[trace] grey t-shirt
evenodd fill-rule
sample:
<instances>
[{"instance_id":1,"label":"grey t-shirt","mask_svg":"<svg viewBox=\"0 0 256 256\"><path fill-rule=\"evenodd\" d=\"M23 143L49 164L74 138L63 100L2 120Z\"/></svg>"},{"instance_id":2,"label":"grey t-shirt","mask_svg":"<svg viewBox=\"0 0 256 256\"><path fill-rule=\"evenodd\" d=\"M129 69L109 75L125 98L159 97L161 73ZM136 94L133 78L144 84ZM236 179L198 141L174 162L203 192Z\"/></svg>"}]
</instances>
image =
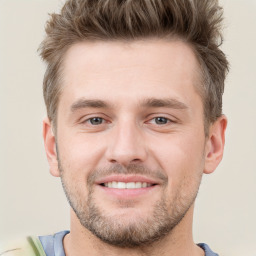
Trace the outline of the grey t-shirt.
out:
<instances>
[{"instance_id":1,"label":"grey t-shirt","mask_svg":"<svg viewBox=\"0 0 256 256\"><path fill-rule=\"evenodd\" d=\"M65 254L63 246L63 239L65 235L69 233L69 231L62 231L53 235L43 236L39 236L39 238L46 254L48 256L65 256ZM205 252L205 256L218 256L218 254L214 253L209 247L209 246L203 243L198 244Z\"/></svg>"}]
</instances>

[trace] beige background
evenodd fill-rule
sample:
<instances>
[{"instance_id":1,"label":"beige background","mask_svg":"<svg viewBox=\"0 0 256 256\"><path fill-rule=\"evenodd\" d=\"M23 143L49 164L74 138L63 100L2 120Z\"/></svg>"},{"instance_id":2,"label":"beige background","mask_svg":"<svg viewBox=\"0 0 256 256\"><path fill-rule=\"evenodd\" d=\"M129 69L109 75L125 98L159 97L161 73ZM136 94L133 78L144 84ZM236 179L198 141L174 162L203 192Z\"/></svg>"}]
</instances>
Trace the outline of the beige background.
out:
<instances>
[{"instance_id":1,"label":"beige background","mask_svg":"<svg viewBox=\"0 0 256 256\"><path fill-rule=\"evenodd\" d=\"M44 35L44 25L47 18L47 13L57 10L63 1L53 0L0 0L0 241L27 234L47 234L69 228L69 210L59 180L50 176L44 151L41 133L41 125L45 112L41 87L44 70L44 66L37 54L37 48ZM224 113L228 116L229 120L224 160L214 174L204 177L196 205L194 231L195 241L209 243L212 248L224 256L251 256L256 255L256 149L256 33L256 0L220 0L225 9L226 22L224 51L228 54L231 65L231 70L226 85L226 90L224 98Z\"/></svg>"}]
</instances>

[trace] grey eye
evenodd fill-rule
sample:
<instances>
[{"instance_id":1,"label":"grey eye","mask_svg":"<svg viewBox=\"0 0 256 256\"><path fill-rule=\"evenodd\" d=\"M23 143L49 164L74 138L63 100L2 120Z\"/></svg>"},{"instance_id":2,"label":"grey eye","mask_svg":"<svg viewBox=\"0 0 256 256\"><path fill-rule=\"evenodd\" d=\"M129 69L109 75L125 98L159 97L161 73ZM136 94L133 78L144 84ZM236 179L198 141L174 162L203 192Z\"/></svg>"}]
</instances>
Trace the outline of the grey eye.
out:
<instances>
[{"instance_id":1,"label":"grey eye","mask_svg":"<svg viewBox=\"0 0 256 256\"><path fill-rule=\"evenodd\" d=\"M163 124L161 125L166 124L168 123L168 119L164 117L156 117L155 120L156 124L161 124L159 125Z\"/></svg>"},{"instance_id":2,"label":"grey eye","mask_svg":"<svg viewBox=\"0 0 256 256\"><path fill-rule=\"evenodd\" d=\"M90 118L89 121L92 125L99 125L103 123L103 118L97 117L93 117L95 118Z\"/></svg>"}]
</instances>

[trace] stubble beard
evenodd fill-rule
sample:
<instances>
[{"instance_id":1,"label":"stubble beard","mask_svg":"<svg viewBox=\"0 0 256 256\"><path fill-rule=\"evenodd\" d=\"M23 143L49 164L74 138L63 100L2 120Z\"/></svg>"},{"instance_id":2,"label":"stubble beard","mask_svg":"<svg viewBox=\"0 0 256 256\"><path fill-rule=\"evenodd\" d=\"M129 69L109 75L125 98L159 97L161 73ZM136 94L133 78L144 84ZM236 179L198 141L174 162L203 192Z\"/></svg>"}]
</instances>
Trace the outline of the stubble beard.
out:
<instances>
[{"instance_id":1,"label":"stubble beard","mask_svg":"<svg viewBox=\"0 0 256 256\"><path fill-rule=\"evenodd\" d=\"M94 192L92 182L95 178L94 174L107 173L116 174L121 172L129 174L133 173L136 174L140 173L141 174L149 173L152 171L140 166L132 165L127 168L119 167L108 170L96 170L88 179L88 194L87 201L83 198L77 186L72 187L66 179L65 173L59 161L59 168L61 172L61 180L64 191L71 207L75 213L81 224L85 228L105 243L119 247L124 247L131 248L140 247L157 242L170 234L181 221L194 202L198 191L201 179L201 174L196 183L193 193L182 193L186 190L187 182L183 183L184 187L179 188L181 192L176 194L175 198L168 204L167 196L163 189L162 197L152 206L152 210L150 216L146 218L139 217L128 222L124 221L122 216L118 217L114 217L107 213L96 204L94 196ZM166 176L165 182L167 185L168 181Z\"/></svg>"}]
</instances>

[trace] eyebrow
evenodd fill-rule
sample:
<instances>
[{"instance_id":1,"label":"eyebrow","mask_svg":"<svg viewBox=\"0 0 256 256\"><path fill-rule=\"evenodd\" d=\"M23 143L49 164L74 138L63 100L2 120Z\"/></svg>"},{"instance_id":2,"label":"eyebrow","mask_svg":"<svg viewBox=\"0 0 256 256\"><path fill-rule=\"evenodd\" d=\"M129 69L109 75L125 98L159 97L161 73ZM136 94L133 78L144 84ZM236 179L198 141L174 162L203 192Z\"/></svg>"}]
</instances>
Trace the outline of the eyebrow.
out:
<instances>
[{"instance_id":1,"label":"eyebrow","mask_svg":"<svg viewBox=\"0 0 256 256\"><path fill-rule=\"evenodd\" d=\"M182 102L177 100L177 99L168 98L162 99L153 98L149 98L149 99L144 100L142 104L143 107L156 107L154 108L164 107L176 109L188 109L188 106Z\"/></svg>"},{"instance_id":2,"label":"eyebrow","mask_svg":"<svg viewBox=\"0 0 256 256\"><path fill-rule=\"evenodd\" d=\"M110 108L109 104L101 100L92 99L92 100L82 98L78 100L71 105L71 111L73 112L79 109L88 108Z\"/></svg>"},{"instance_id":3,"label":"eyebrow","mask_svg":"<svg viewBox=\"0 0 256 256\"><path fill-rule=\"evenodd\" d=\"M187 105L182 102L177 100L177 99L166 98L162 99L154 98L150 98L142 101L141 106L147 108L151 107L152 108L158 108L163 107L177 109L187 109L188 107ZM97 109L104 108L112 108L112 106L106 102L102 100L96 99L86 99L82 98L74 102L71 106L71 112L75 112L77 110L85 108L99 108Z\"/></svg>"}]
</instances>

